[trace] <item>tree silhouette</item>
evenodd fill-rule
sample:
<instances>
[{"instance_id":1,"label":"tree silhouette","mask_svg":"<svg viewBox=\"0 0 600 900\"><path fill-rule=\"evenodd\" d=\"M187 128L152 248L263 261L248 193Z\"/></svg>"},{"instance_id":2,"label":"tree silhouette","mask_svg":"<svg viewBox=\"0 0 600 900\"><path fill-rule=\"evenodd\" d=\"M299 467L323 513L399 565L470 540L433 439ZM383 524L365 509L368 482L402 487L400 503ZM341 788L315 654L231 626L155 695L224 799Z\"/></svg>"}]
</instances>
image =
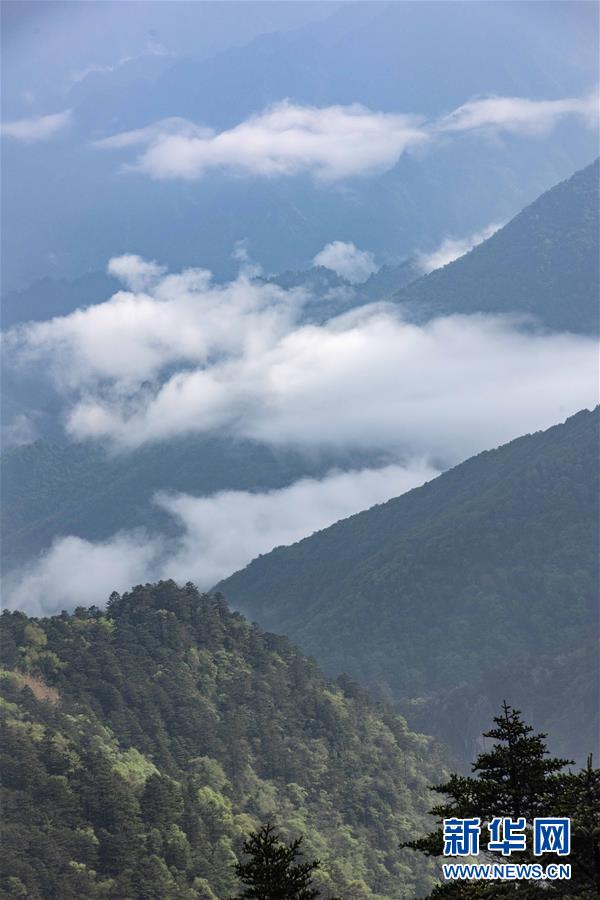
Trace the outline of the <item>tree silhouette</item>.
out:
<instances>
[{"instance_id":1,"label":"tree silhouette","mask_svg":"<svg viewBox=\"0 0 600 900\"><path fill-rule=\"evenodd\" d=\"M272 825L268 823L252 834L243 845L244 853L249 857L248 861L235 865L235 872L240 881L246 886L246 890L234 900L301 900L311 900L320 896L320 892L312 884L312 875L320 866L319 859L303 863L297 861L302 855L300 848L302 841L302 837L295 839L288 845L283 843Z\"/></svg>"},{"instance_id":2,"label":"tree silhouette","mask_svg":"<svg viewBox=\"0 0 600 900\"><path fill-rule=\"evenodd\" d=\"M568 861L572 867L572 879L552 882L481 883L449 882L440 885L429 895L433 900L439 898L500 898L518 893L523 898L569 897L573 900L589 900L600 895L600 770L593 770L591 756L586 767L579 775L562 769L573 761L549 757L544 734L534 734L532 727L524 722L520 711L503 702L501 715L494 718L495 726L483 735L497 741L490 750L480 754L472 767L473 776L469 777L453 774L446 783L435 786L433 790L445 796L446 802L433 808L430 812L439 819L439 827L423 838L403 845L437 858L443 854L442 819L455 817L459 819L479 817L484 824L496 817L524 818L530 824L535 817L558 816L571 818L572 848ZM528 849L517 854L520 861L541 862Z\"/></svg>"}]
</instances>

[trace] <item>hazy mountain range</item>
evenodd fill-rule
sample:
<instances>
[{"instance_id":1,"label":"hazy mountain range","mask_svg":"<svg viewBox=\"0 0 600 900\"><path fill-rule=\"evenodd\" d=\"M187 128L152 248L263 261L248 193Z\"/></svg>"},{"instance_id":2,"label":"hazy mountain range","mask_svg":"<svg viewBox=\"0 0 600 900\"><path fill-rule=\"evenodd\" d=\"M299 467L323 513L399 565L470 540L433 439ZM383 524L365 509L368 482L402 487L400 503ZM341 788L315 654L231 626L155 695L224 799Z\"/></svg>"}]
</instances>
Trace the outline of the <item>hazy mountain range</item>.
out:
<instances>
[{"instance_id":1,"label":"hazy mountain range","mask_svg":"<svg viewBox=\"0 0 600 900\"><path fill-rule=\"evenodd\" d=\"M47 45L34 46L26 17L7 13L4 148L4 216L11 224L3 243L4 289L21 289L47 275L72 278L103 267L108 257L130 251L177 268L194 264L208 267L222 279L236 271L231 255L237 241L247 240L250 252L270 273L305 266L328 241L344 239L376 254L379 264L400 262L417 248L430 251L450 234L459 238L508 219L545 189L587 163L598 150L588 99L596 88L595 6L583 3L455 4L421 8L421 4L372 2L343 4L312 4L310 13L294 4L271 13L263 6L254 18L242 7L236 26L224 27L218 3L184 13L191 20L176 33L164 10L147 11L154 26L132 38L130 13L45 17L39 29L48 35ZM169 170L130 171L149 137L169 135L178 141L231 133L224 141L235 142L237 129L259 117L258 134L276 135L283 122L260 115L286 99L303 123L317 114L318 144L301 161L280 156L265 174L243 153L218 160L206 175ZM348 168L342 181L333 165L339 133L353 124L358 103L380 134L377 144L342 138ZM38 75L55 47L63 47L44 78ZM85 49L99 60L84 67L80 58ZM270 15L272 31L255 36ZM77 29L79 40L68 42L66 36ZM197 46L184 35L200 33ZM498 106L484 98L509 98ZM205 49L216 34L212 57Z\"/></svg>"},{"instance_id":2,"label":"hazy mountain range","mask_svg":"<svg viewBox=\"0 0 600 900\"><path fill-rule=\"evenodd\" d=\"M59 536L71 534L90 540L104 540L123 529L142 528L178 532L168 514L152 501L157 490L204 496L225 490L257 492L283 488L301 477L324 478L331 469L361 469L405 461L411 454L411 435L396 438L392 444L357 447L322 446L307 454L302 447L275 446L219 434L191 436L115 455L92 443L65 443L59 432L64 399L49 386L44 366L30 384L31 370L8 366L4 389L4 414L11 418L29 414L31 423L54 436L54 441L40 441L5 451L3 469L4 570L35 556ZM455 313L500 313L533 316L543 326L586 333L597 331L598 265L598 211L596 197L598 162L546 193L487 240L457 260L417 280L417 261L379 271L360 284L352 284L331 270L320 266L303 272L286 273L261 283L306 291L308 300L301 315L321 324L362 305L387 297L410 317L419 320ZM73 283L65 294L54 284L50 296L45 282L21 297L27 310L41 314L42 302L79 302L90 281ZM441 455L440 464L457 462L461 453ZM95 284L117 283L113 276L98 274ZM47 395L45 416L34 404ZM391 287L412 279L411 285L395 292ZM17 302L10 308L19 316Z\"/></svg>"}]
</instances>

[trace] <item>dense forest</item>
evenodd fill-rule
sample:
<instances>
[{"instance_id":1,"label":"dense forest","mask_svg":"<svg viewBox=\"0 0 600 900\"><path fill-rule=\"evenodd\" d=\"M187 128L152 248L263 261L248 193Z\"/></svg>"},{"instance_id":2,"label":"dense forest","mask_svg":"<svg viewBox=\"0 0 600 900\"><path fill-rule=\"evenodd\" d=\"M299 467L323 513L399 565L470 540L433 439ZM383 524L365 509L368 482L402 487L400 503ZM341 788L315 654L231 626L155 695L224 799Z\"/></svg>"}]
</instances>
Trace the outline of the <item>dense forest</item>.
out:
<instances>
[{"instance_id":1,"label":"dense forest","mask_svg":"<svg viewBox=\"0 0 600 900\"><path fill-rule=\"evenodd\" d=\"M464 256L410 284L392 296L395 302L407 303L414 314L421 318L443 314L479 312L531 314L552 329L597 334L599 325L598 298L600 292L598 258L599 208L597 198L599 165L597 161L543 194L495 234Z\"/></svg>"},{"instance_id":2,"label":"dense forest","mask_svg":"<svg viewBox=\"0 0 600 900\"><path fill-rule=\"evenodd\" d=\"M347 677L332 683L285 638L265 633L225 606L224 600L165 582L136 588L124 596L113 594L105 611L84 608L47 619L33 619L20 612L4 612L1 621L3 671L1 679L3 815L1 896L70 900L104 897L116 900L223 900L238 889L233 866L241 859L244 839L263 822L272 821L286 840L302 836L306 856L321 860L315 881L326 896L336 894L347 900L421 897L433 886L433 867L400 845L427 831L428 785L447 774L432 740L410 732L403 719L375 705Z\"/></svg>"},{"instance_id":3,"label":"dense forest","mask_svg":"<svg viewBox=\"0 0 600 900\"><path fill-rule=\"evenodd\" d=\"M336 524L292 546L273 550L220 584L219 589L237 607L265 627L288 634L332 674L346 671L398 705L411 725L443 738L467 764L474 756L477 738L506 693L530 713L534 726L546 730L556 751L581 762L586 751L597 751L598 727L597 589L598 585L598 427L600 412L582 411L559 426L516 440L496 450L484 452L409 493Z\"/></svg>"}]
</instances>

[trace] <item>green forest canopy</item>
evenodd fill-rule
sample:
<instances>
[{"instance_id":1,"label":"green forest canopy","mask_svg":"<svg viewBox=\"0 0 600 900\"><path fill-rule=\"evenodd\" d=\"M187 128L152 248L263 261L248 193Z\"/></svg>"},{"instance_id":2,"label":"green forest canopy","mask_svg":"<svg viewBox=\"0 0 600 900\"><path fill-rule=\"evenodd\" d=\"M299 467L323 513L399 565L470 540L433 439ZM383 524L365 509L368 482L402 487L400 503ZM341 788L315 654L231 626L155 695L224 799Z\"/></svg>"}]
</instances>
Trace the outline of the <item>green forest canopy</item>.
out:
<instances>
[{"instance_id":1,"label":"green forest canopy","mask_svg":"<svg viewBox=\"0 0 600 900\"><path fill-rule=\"evenodd\" d=\"M122 597L113 594L106 612L92 609L35 620L18 611L0 616L3 666L1 685L3 816L0 866L3 896L69 900L98 897L120 900L212 900L233 895L237 887L233 866L240 858L244 838L264 821L273 821L285 839L303 834L306 856L322 860L316 882L326 895L338 894L346 900L422 897L433 885L432 868L399 845L427 829L428 784L447 774L432 740L409 731L403 719L375 705L347 678L332 683L285 638L262 632L216 597L200 596L194 587L165 582L136 588Z\"/></svg>"}]
</instances>

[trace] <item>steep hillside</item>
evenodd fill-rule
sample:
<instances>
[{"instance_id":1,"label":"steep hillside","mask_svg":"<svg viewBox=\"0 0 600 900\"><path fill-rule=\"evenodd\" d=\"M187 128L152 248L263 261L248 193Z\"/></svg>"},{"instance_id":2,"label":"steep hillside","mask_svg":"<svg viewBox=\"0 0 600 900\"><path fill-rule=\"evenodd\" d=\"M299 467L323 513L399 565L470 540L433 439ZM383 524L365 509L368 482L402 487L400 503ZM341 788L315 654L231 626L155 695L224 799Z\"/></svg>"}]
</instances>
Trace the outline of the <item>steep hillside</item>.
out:
<instances>
[{"instance_id":1,"label":"steep hillside","mask_svg":"<svg viewBox=\"0 0 600 900\"><path fill-rule=\"evenodd\" d=\"M399 303L408 303L419 318L451 313L495 312L532 314L550 328L586 333L598 332L599 262L599 160L545 193L486 241L464 256L403 288L392 298Z\"/></svg>"},{"instance_id":2,"label":"steep hillside","mask_svg":"<svg viewBox=\"0 0 600 900\"><path fill-rule=\"evenodd\" d=\"M467 759L482 726L502 697L526 711L537 727L548 728L554 748L577 758L596 747L598 710L597 680L598 570L598 411L583 411L548 431L525 436L494 451L482 453L408 494L343 521L292 546L274 550L218 585L230 601L265 627L286 632L331 672L347 671L398 704L412 723L427 723L428 732L440 735Z\"/></svg>"},{"instance_id":3,"label":"steep hillside","mask_svg":"<svg viewBox=\"0 0 600 900\"><path fill-rule=\"evenodd\" d=\"M93 898L180 900L224 898L236 891L232 868L247 832L270 819L287 835L305 834L306 853L323 860L322 889L350 898L412 898L427 891L432 878L413 854L399 849L400 843L426 827L427 782L443 774L430 739L409 732L403 719L370 704L361 690L347 679L333 684L285 638L262 633L216 597L200 596L194 587L165 582L136 588L122 598L113 594L105 614L94 608L38 621L18 612L2 614L3 666L2 678L3 784L2 897Z\"/></svg>"}]
</instances>

